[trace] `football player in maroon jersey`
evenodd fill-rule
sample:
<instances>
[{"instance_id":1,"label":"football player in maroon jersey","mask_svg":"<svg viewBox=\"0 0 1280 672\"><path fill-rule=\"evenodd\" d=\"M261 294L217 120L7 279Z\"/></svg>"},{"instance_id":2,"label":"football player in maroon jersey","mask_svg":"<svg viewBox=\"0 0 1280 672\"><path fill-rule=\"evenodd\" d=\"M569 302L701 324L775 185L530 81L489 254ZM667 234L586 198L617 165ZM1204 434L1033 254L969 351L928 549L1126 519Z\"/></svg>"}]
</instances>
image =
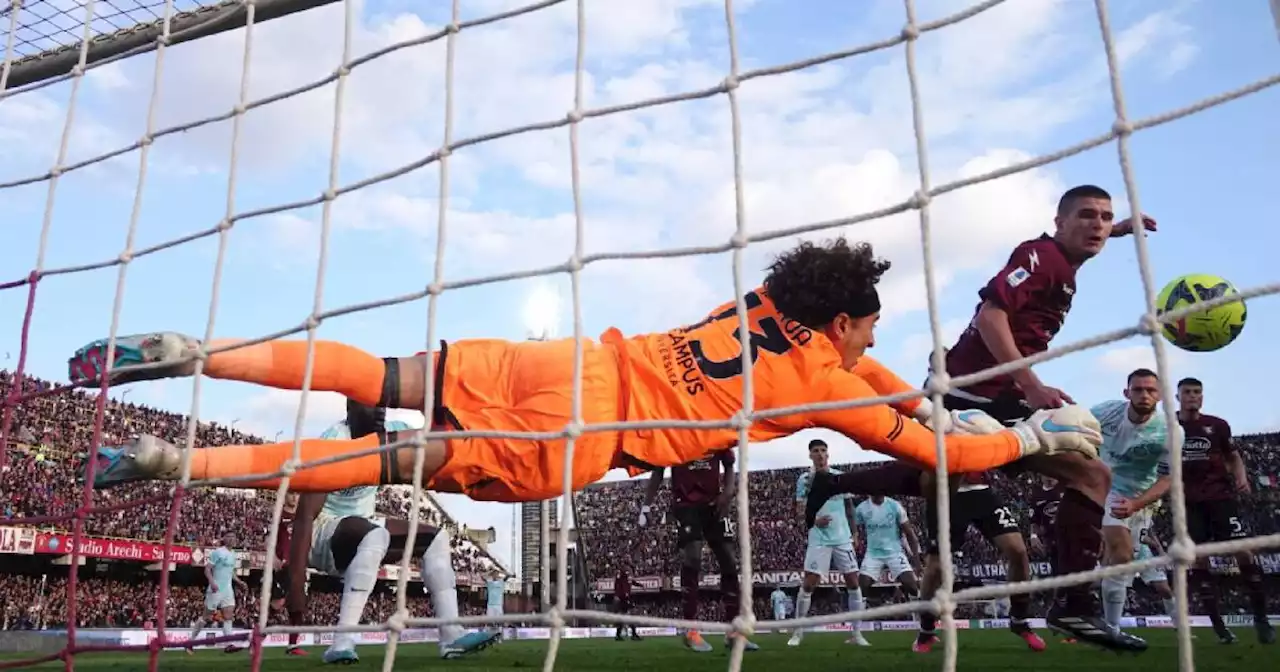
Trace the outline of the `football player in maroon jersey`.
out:
<instances>
[{"instance_id":1,"label":"football player in maroon jersey","mask_svg":"<svg viewBox=\"0 0 1280 672\"><path fill-rule=\"evenodd\" d=\"M979 292L980 302L971 323L945 357L946 372L953 378L967 376L1047 350L1070 310L1076 289L1075 278L1079 267L1102 251L1108 239L1132 234L1137 225L1154 232L1157 223L1146 216L1115 223L1110 195L1103 188L1084 184L1066 191L1058 202L1054 233L1019 243L1004 266ZM1064 574L1089 571L1097 567L1105 500L1110 487L1110 472L1102 462L1079 455L1029 456L1009 466L1018 470L1027 469L1056 478L1064 488L1055 523L1056 572ZM977 409L1006 424L1027 418L1038 409L1053 408L1075 403L1065 392L1043 383L1030 367L1001 375L953 386L943 401L947 410ZM1050 627L1078 639L1114 650L1143 651L1147 644L1139 638L1105 627L1098 598L1086 583L1061 589L1047 619ZM875 494L863 490L870 484L881 491L889 480L871 470L815 481L811 500L843 493ZM922 485L926 498L936 490L927 482ZM910 493L889 491L888 495ZM900 479L909 486L912 479Z\"/></svg>"},{"instance_id":2,"label":"football player in maroon jersey","mask_svg":"<svg viewBox=\"0 0 1280 672\"><path fill-rule=\"evenodd\" d=\"M1185 378L1178 382L1179 420L1185 434L1182 463L1188 532L1196 544L1234 540L1251 536L1247 524L1242 515L1236 498L1251 491L1242 457L1232 442L1232 429L1225 419L1202 413L1203 383L1195 378ZM1259 642L1269 644L1275 642L1275 632L1268 620L1262 570L1250 550L1234 553L1248 593ZM1235 643L1236 637L1225 625L1219 612L1217 580L1209 571L1209 556L1200 556L1189 574L1192 588L1196 590L1219 638L1225 644Z\"/></svg>"},{"instance_id":3,"label":"football player in maroon jersey","mask_svg":"<svg viewBox=\"0 0 1280 672\"><path fill-rule=\"evenodd\" d=\"M671 469L671 495L670 516L677 528L677 545L681 563L680 575L682 599L682 617L688 621L698 618L703 543L709 545L720 569L720 586L724 621L731 621L737 617L739 609L739 576L729 532L733 525L729 515L735 492L734 451L728 450ZM654 502L664 478L664 468L652 471L638 521L639 527L647 526ZM685 633L685 645L695 652L707 652L713 650L697 630L690 630ZM756 644L747 641L746 650L757 650ZM731 645L731 637L726 637L726 647Z\"/></svg>"},{"instance_id":4,"label":"football player in maroon jersey","mask_svg":"<svg viewBox=\"0 0 1280 672\"><path fill-rule=\"evenodd\" d=\"M614 612L621 614L628 614L633 606L631 596L632 588L641 586L631 578L627 560L623 560L618 569L614 582ZM641 638L634 624L618 623L616 630L615 639L623 642L625 632L629 627L632 641L640 641Z\"/></svg>"}]
</instances>

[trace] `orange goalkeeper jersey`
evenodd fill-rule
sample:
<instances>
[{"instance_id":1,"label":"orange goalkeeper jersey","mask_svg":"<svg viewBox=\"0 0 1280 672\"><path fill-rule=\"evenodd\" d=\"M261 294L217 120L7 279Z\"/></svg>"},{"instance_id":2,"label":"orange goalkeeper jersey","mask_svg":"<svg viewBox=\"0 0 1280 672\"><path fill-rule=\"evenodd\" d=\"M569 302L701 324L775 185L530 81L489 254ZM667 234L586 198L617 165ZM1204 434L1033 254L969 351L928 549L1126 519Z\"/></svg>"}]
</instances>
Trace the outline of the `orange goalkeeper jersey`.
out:
<instances>
[{"instance_id":1,"label":"orange goalkeeper jersey","mask_svg":"<svg viewBox=\"0 0 1280 672\"><path fill-rule=\"evenodd\" d=\"M700 322L663 333L624 338L615 328L603 334L602 341L619 349L626 420L726 420L742 409L745 389L736 303L727 303ZM885 396L915 389L870 357L863 357L852 371L842 369L840 353L826 336L779 314L763 289L756 289L745 297L750 352L753 411L758 412L798 405ZM842 433L864 448L929 467L936 464L935 436L930 430L906 418L920 403L919 398L893 406L877 404L844 409L796 412L758 419L749 428L751 442L765 441L819 426ZM685 464L707 454L707 449L736 445L737 430L721 429L654 429L622 433L622 452L648 465ZM1021 456L1020 443L1011 432L1003 432L989 436L946 436L949 472L981 471L1011 462Z\"/></svg>"}]
</instances>

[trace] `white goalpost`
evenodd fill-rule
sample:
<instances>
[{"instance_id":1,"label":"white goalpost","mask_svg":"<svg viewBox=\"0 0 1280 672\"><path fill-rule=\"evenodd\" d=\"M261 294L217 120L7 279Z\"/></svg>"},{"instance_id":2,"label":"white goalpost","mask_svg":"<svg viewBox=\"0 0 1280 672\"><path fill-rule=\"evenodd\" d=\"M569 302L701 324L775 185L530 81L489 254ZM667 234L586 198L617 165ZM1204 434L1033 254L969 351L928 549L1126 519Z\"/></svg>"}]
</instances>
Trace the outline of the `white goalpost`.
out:
<instances>
[{"instance_id":1,"label":"white goalpost","mask_svg":"<svg viewBox=\"0 0 1280 672\"><path fill-rule=\"evenodd\" d=\"M357 55L352 36L360 5L355 0L227 0L203 5L179 0L55 1L60 15L80 17L69 31L43 30L38 0L11 0L0 23L7 30L6 57L0 74L0 106L33 90L66 81L69 90L56 157L46 171L0 183L0 190L34 185L46 189L45 208L35 222L10 222L10 226L39 227L40 242L26 280L12 284L33 291L44 278L115 268L116 274L107 362L118 334L129 268L142 258L205 239L216 248L205 332L199 336L207 344L215 336L229 240L240 222L316 207L319 210L315 287L304 322L272 333L258 334L236 348L298 334L308 341L310 352L294 428L294 455L277 472L203 483L190 478L189 450L185 451L180 490L211 485L235 486L269 477L280 477L266 548L274 547L291 476L302 468L374 453L374 450L310 463L301 459L317 332L326 319L426 300L425 351L437 351L441 295L472 287L542 276L567 275L569 297L540 291L529 302L524 325L531 340L554 337L563 314L575 340L574 421L555 436L566 441L563 488L552 558L549 502L541 510L541 613L462 617L449 622L471 627L536 622L552 629L542 668L554 669L568 621L696 628L703 632L753 633L758 628L799 628L937 610L946 646L941 667L954 672L958 654L954 608L959 604L1085 583L1153 567L1169 567L1181 618L1176 619L1181 670L1195 669L1189 622L1187 569L1199 557L1280 545L1280 534L1212 544L1195 545L1189 537L1181 480L1181 446L1173 442L1171 498L1174 539L1162 557L1068 575L954 591L955 572L948 535L940 535L943 587L933 599L786 621L756 621L754 610L749 468L753 447L747 441L751 421L818 409L855 408L885 402L886 398L767 410L752 408L750 331L744 297L751 272L743 262L750 245L916 212L922 249L934 371L945 371L945 347L934 260L947 252L934 247L933 200L947 193L1047 165L1100 146L1114 145L1124 183L1124 196L1133 212L1143 212L1129 142L1132 135L1280 85L1280 72L1179 108L1146 117L1130 117L1108 0L1093 0L1108 70L1113 117L1096 135L1044 155L953 182L935 183L925 131L931 111L922 102L916 41L1002 5L1006 0L978 0L969 8L930 22L918 21L914 0L903 0L902 29L898 34L806 59L747 69L740 53L734 0L724 0L721 26L728 47L718 84L671 95L639 99L607 107L587 107L584 58L593 34L583 0L543 0L475 19L461 20L460 0L451 0L451 20L441 30ZM574 445L584 432L635 429L635 423L590 427L581 420L583 340L589 337L583 316L583 269L607 261L729 254L742 346L745 408L716 426L738 431L737 531L741 582L740 614L732 623L696 622L575 608L568 583L570 530L567 522L575 519L572 473ZM753 228L746 207L750 182L744 176L740 88L743 84L883 50L902 50L906 66L918 187L911 199L875 210L763 233ZM588 254L584 240L593 222L584 214L582 124L608 115L718 96L727 99L732 150L722 161L733 166L731 187L735 229L729 238L708 244ZM487 276L449 277L443 259L456 226L450 210L454 151L535 132L566 135L571 180L573 244L566 261L550 266L507 268ZM573 105L548 119L469 137L457 137L454 117L458 92L467 84L456 77L456 43L467 31L560 6L577 12ZM432 266L417 285L422 289L335 307L326 301L325 278L334 255L335 202L426 165L438 169ZM440 145L412 161L352 182L340 178L345 98L353 69L412 46L439 42L445 47ZM249 111L332 85L333 134L324 186L308 196L249 209L237 205L238 154L244 150L244 115ZM219 221L180 238L139 246L140 208L148 185L151 147L158 138L230 120L226 206ZM53 268L46 261L59 183L68 174L127 154L137 158L137 177L123 246L103 254L99 261ZM288 20L300 12L342 1L345 24L340 60L333 63L332 75L292 90L251 98L250 53L256 28L265 21ZM148 111L140 136L116 148L72 163L67 148L86 71L145 52L155 52ZM224 67L235 68L241 78L236 104L217 116L160 128L155 120L166 51L176 45L234 29L245 32L243 60ZM1143 289L1143 310L1132 313L1131 324L975 375L954 378L935 376L909 398L931 398L937 424L942 423L943 395L958 386L1134 336L1149 338L1166 399L1173 379L1159 325L1186 315L1188 310L1158 316L1146 233L1137 226L1134 247ZM396 612L385 622L362 625L351 631L388 633L383 671L392 670L403 631L413 628L435 628L446 622L437 618L413 618L407 604L410 554L405 553L397 578ZM434 432L394 446L412 448L416 456L407 545L412 549L421 513L421 469L427 439L476 435L545 440L546 436L473 427L470 432ZM273 567L267 562L255 625L261 634L334 632L335 626L271 626L268 605ZM203 358L215 350L201 350L192 384L186 448L195 446L196 420L200 417ZM947 530L946 445L940 436L937 515ZM1280 292L1280 282L1243 289L1216 305ZM732 672L742 669L744 637L735 638L727 665ZM707 424L673 421L665 425L685 429L706 428ZM423 411L428 418L435 391L428 388ZM1269 0L1280 32L1280 0ZM1165 406L1170 425L1178 423L1172 405ZM512 567L522 566L513 540ZM173 544L175 530L167 530L166 543Z\"/></svg>"}]
</instances>

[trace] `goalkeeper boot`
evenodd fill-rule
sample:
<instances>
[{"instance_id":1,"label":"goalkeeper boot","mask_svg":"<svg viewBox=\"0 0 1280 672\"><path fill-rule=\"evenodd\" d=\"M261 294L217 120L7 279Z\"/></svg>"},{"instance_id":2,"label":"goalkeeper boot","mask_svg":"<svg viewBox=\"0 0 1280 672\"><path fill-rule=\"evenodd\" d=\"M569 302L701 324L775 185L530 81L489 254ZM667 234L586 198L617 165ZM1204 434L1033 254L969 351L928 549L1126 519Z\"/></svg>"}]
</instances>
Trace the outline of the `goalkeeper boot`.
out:
<instances>
[{"instance_id":1,"label":"goalkeeper boot","mask_svg":"<svg viewBox=\"0 0 1280 672\"><path fill-rule=\"evenodd\" d=\"M1147 650L1148 645L1145 640L1119 630L1113 630L1100 614L1101 609L1096 596L1091 593L1069 593L1055 601L1046 619L1048 627L1066 637L1114 651L1139 653Z\"/></svg>"},{"instance_id":2,"label":"goalkeeper boot","mask_svg":"<svg viewBox=\"0 0 1280 672\"><path fill-rule=\"evenodd\" d=\"M151 480L177 480L181 473L181 450L169 442L151 435L143 435L118 447L98 447L94 472L94 488L107 489L133 482ZM81 480L87 475L88 461L79 468Z\"/></svg>"},{"instance_id":3,"label":"goalkeeper boot","mask_svg":"<svg viewBox=\"0 0 1280 672\"><path fill-rule=\"evenodd\" d=\"M744 651L749 652L758 651L760 647L740 633L730 633L725 635L724 644L726 649L730 649L737 638L742 638L744 642Z\"/></svg>"},{"instance_id":4,"label":"goalkeeper boot","mask_svg":"<svg viewBox=\"0 0 1280 672\"><path fill-rule=\"evenodd\" d=\"M106 361L108 340L104 338L79 348L68 361L68 373L70 381L74 383L94 382L106 372L112 385L165 378L188 376L194 373L195 361L192 357L200 345L199 341L191 337L172 332L158 332L148 334L117 336L111 363ZM144 365L150 365L145 368L133 369Z\"/></svg>"}]
</instances>

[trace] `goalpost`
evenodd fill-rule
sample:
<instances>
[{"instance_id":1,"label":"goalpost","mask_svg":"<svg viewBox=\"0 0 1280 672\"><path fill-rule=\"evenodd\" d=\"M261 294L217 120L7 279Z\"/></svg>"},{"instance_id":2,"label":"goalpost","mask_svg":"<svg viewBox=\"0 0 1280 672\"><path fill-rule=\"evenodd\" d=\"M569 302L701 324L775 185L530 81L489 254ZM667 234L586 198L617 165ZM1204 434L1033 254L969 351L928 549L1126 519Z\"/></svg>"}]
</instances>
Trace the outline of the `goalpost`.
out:
<instances>
[{"instance_id":1,"label":"goalpost","mask_svg":"<svg viewBox=\"0 0 1280 672\"><path fill-rule=\"evenodd\" d=\"M68 165L66 140L74 123L78 87L87 70L142 53L157 51L150 109L154 110L164 51L173 45L233 30L245 30L246 63L255 25L337 2L333 0L225 0L214 4L175 0L12 0L0 16L0 26L7 34L0 88L0 103L34 89L69 80L70 91L58 154L48 172L1 184L0 189L43 182L48 185L47 205L40 221L41 243L29 273L20 279L0 278L0 290L26 291L27 299L16 372L21 377L27 360L31 319L42 278L114 267L118 272L109 332L114 349L129 266L134 260L203 238L216 238L218 249L204 343L213 337L228 236L237 221L320 205L320 248L313 303L303 324L256 338L249 343L303 333L311 346L293 436L303 436L317 328L328 318L427 299L426 351L435 350L439 295L465 287L560 273L570 277L572 335L578 342L575 367L580 369L585 332L581 295L583 267L601 261L730 253L747 381L752 364L744 296L744 253L751 244L914 212L918 214L934 365L941 371L943 343L932 243L931 202L940 195L1038 167L1111 143L1117 148L1128 206L1142 212L1127 139L1136 132L1176 120L1280 84L1278 73L1183 107L1137 120L1128 116L1108 1L1094 0L1108 73L1115 122L1103 132L1068 147L1003 168L944 184L933 184L924 131L928 118L916 69L916 42L925 33L942 30L1001 5L1006 0L982 0L959 12L929 22L918 21L913 0L904 0L903 30L876 41L800 60L747 70L740 60L734 0L723 0L727 56L723 79L711 87L591 109L584 100L584 54L590 34L584 0L543 0L468 21L461 20L458 0L451 1L451 19L443 29L362 55L352 54L351 26L356 19L355 1L346 0L343 52L331 75L299 88L250 101L244 81L236 105L224 115L161 129L149 114L143 134L134 144ZM911 198L891 207L764 233L753 232L746 214L739 87L747 82L887 49L904 50L919 188ZM714 245L676 245L657 250L586 254L579 126L585 120L645 108L717 96L728 98L732 148L734 235ZM483 277L445 278L443 260L449 228L450 156L457 149L522 134L552 131L568 135L574 230L572 254L567 262L547 267L511 269ZM454 137L453 113L456 91L466 83L455 81L455 41L468 29L559 6L577 9L573 106L553 118L464 138ZM335 201L345 195L430 164L439 167L435 264L422 290L354 305L326 307L323 293ZM442 143L426 156L357 182L341 183L338 173L343 102L351 69L403 48L442 40L446 49ZM246 111L334 83L334 125L328 176L324 189L310 198L251 210L237 210L233 197L241 121ZM154 139L229 118L233 127L228 203L224 218L208 229L143 248L134 247L149 151ZM753 613L748 421L807 408L755 410L749 401L741 413L716 425L740 432L737 508L741 570L741 615L732 623L701 623L573 608L567 588L569 533L566 521L575 519L571 473L574 439L590 429L577 420L556 436L567 443L555 560L542 564L558 568L553 594L543 585L550 608L543 613L455 619L468 627L534 621L552 628L544 669L554 668L567 620L699 628L705 632L753 632L757 626L773 628L783 624L757 621ZM61 175L136 150L140 166L125 246L101 261L72 267L46 268L46 244ZM1180 445L1172 445L1174 539L1167 556L1078 574L952 592L954 571L947 534L939 539L945 586L932 601L872 608L855 615L862 620L937 609L946 632L943 670L954 671L957 659L954 613L956 604L1077 584L1150 567L1171 566L1181 615L1187 614L1187 568L1197 557L1280 544L1280 534L1198 546L1188 538L1181 480ZM1187 315L1187 310L1158 317L1146 235L1140 226L1134 241L1145 303L1134 324L1020 361L1022 367L1131 336L1148 336L1168 398L1169 366L1157 325ZM406 605L409 553L399 572L396 613L384 623L359 627L388 633L384 671L392 668L401 633L409 627L441 625L441 619L412 617ZM169 559L182 497L188 488L213 484L192 481L184 456L183 477L173 492L157 618L159 637L164 638ZM290 475L305 466L296 441L293 457L277 473L220 481L224 485L281 476L266 547L274 546ZM268 626L271 567L268 562L254 635L333 632L334 626ZM200 411L202 359L197 361L186 446L192 447ZM94 507L93 488L85 487L82 507L68 518L78 539L86 516L117 507ZM1188 619L1177 619L1181 669L1194 670ZM938 377L914 396L931 398L939 414L951 382ZM472 432L430 433L430 438L483 434L529 440L528 434L475 428ZM845 622L850 613L786 621L789 628ZM3 437L10 431L14 408L28 399L16 393L3 401ZM1215 302L1250 299L1280 291L1280 283L1270 283ZM69 611L73 618L79 547L76 543L70 564ZM411 498L409 547L413 546L422 498ZM99 399L91 456L101 441L105 394ZM729 669L741 669L744 638L735 638ZM940 478L938 516L948 516L946 478ZM78 651L74 618L68 630L68 666ZM575 375L574 416L581 419L582 380ZM183 645L163 641L151 650L149 669L157 669L159 648ZM868 405L864 401L822 405L826 409ZM422 457L422 442L400 443ZM1280 0L1270 1L1280 30ZM255 640L254 670L260 665L260 641ZM416 469L412 488L422 491L421 473ZM945 445L940 437L936 449L945 465ZM690 429L694 424L671 421L667 426ZM428 390L425 411L432 407L434 391Z\"/></svg>"},{"instance_id":2,"label":"goalpost","mask_svg":"<svg viewBox=\"0 0 1280 672\"><path fill-rule=\"evenodd\" d=\"M193 0L92 0L76 2L79 10L62 7L68 3L46 0L9 0L9 6L0 13L6 24L7 38L3 73L0 77L0 91L62 80L74 76L75 67L90 68L152 51L162 45L171 46L244 27L249 22L262 23L339 1L335 0L229 0L203 3Z\"/></svg>"}]
</instances>

